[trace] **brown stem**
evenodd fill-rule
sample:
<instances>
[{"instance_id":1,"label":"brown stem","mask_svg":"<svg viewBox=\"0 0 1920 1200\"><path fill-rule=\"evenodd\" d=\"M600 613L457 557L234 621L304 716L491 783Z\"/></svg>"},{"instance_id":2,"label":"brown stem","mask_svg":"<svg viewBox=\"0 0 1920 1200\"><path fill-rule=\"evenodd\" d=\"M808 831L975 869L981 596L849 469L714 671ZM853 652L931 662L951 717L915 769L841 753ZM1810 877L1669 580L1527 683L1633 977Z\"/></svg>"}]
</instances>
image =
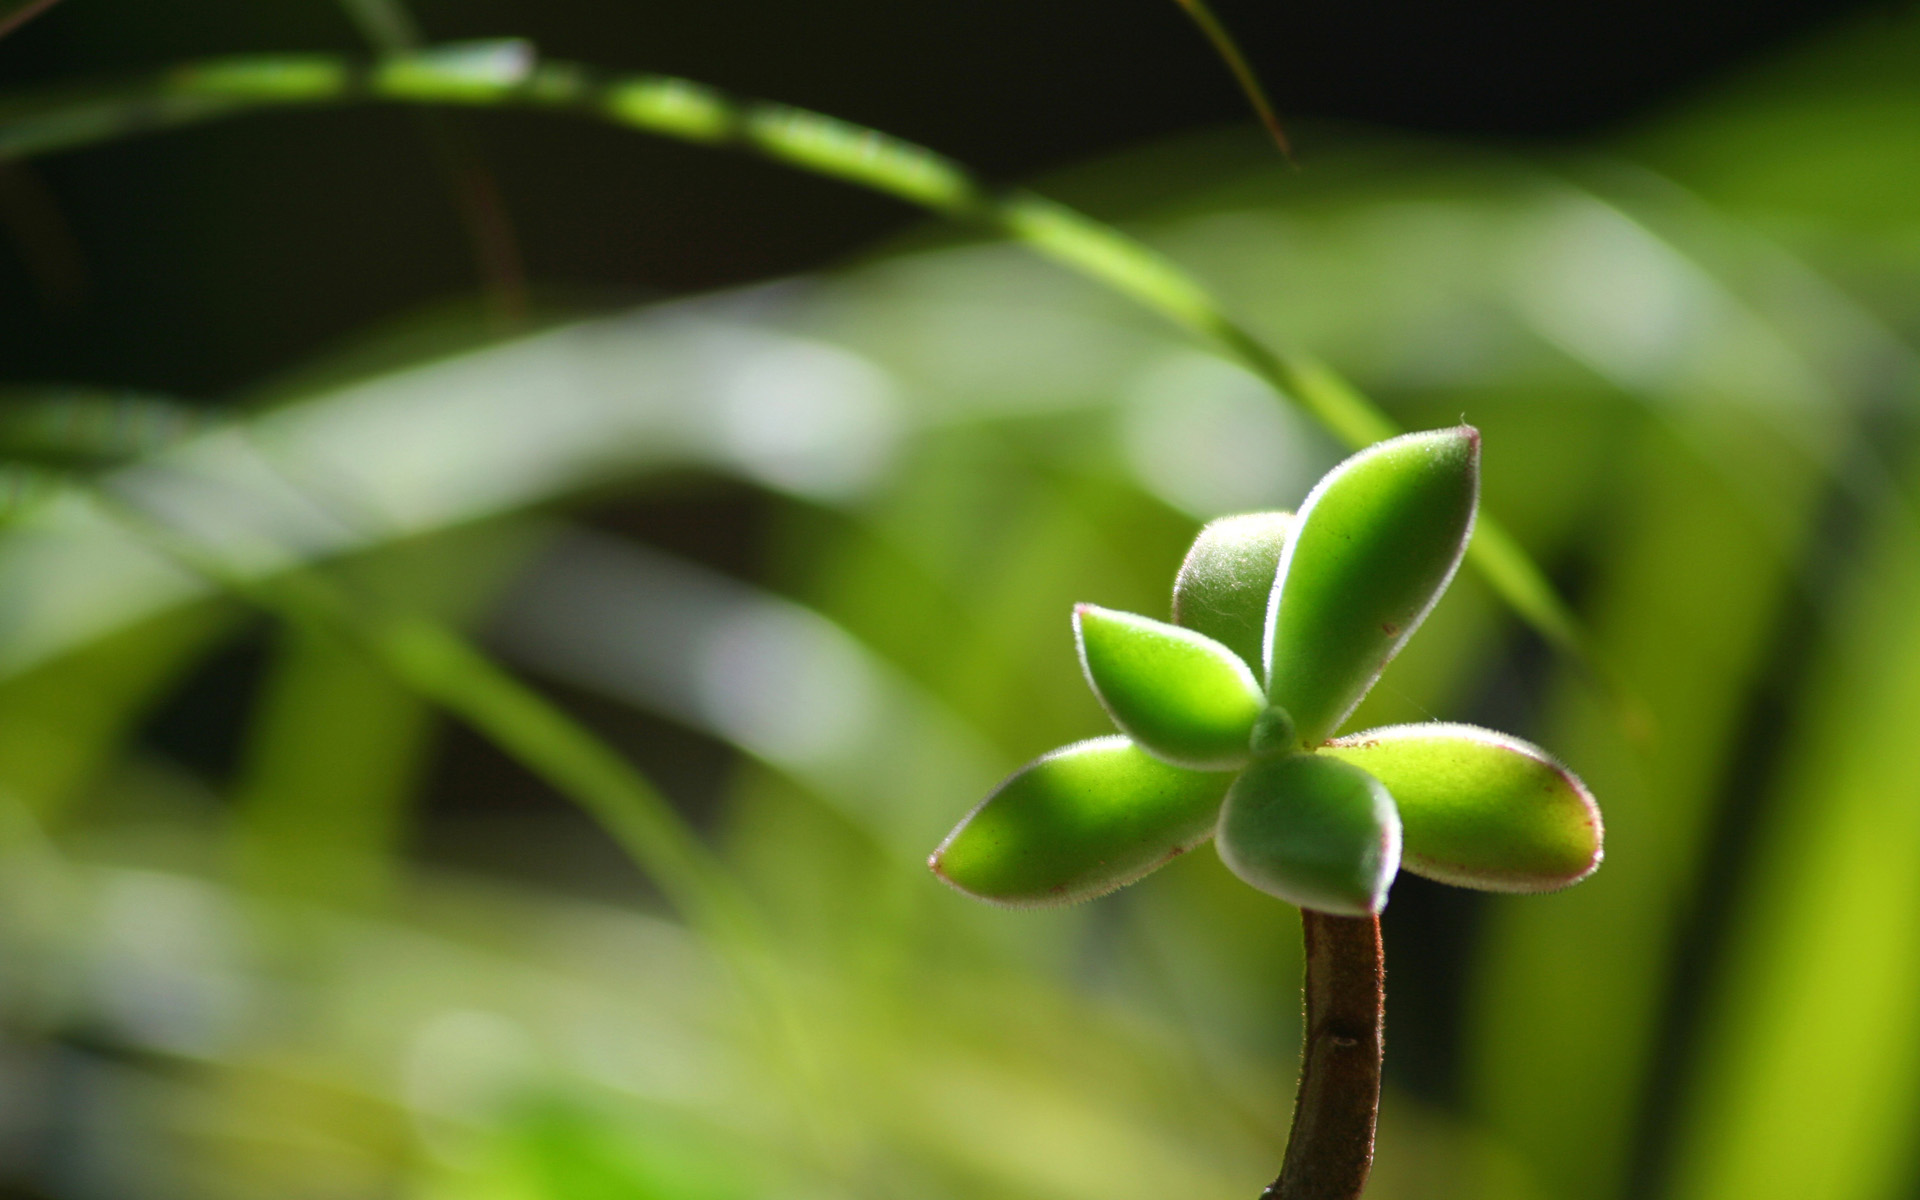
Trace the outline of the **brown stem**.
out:
<instances>
[{"instance_id":1,"label":"brown stem","mask_svg":"<svg viewBox=\"0 0 1920 1200\"><path fill-rule=\"evenodd\" d=\"M1384 971L1378 917L1343 917L1302 909L1305 950L1305 1030L1301 1074L1291 1130L1281 1173L1263 1195L1263 1200L1356 1200L1362 1193L1372 1162L1380 1088L1383 1039Z\"/></svg>"}]
</instances>

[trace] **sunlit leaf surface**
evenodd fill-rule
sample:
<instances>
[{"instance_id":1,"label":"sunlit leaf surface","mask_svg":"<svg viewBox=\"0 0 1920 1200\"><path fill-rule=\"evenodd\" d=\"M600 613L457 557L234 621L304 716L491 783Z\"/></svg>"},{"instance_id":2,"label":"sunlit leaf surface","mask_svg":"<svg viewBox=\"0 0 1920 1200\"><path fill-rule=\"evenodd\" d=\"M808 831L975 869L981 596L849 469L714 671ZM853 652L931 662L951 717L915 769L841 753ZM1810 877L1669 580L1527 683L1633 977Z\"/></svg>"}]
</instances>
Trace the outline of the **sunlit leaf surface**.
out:
<instances>
[{"instance_id":1,"label":"sunlit leaf surface","mask_svg":"<svg viewBox=\"0 0 1920 1200\"><path fill-rule=\"evenodd\" d=\"M1091 686L1120 728L1145 750L1173 764L1203 770L1228 770L1246 762L1255 721L1266 707L1265 697L1248 664L1219 642L1191 630L1131 614L1084 604L1075 607L1074 621L1082 662Z\"/></svg>"},{"instance_id":2,"label":"sunlit leaf surface","mask_svg":"<svg viewBox=\"0 0 1920 1200\"><path fill-rule=\"evenodd\" d=\"M1282 554L1295 521L1288 512L1247 513L1218 519L1202 529L1176 577L1173 599L1173 620L1221 642L1264 672L1264 639L1267 610Z\"/></svg>"},{"instance_id":3,"label":"sunlit leaf surface","mask_svg":"<svg viewBox=\"0 0 1920 1200\"><path fill-rule=\"evenodd\" d=\"M1401 436L1354 455L1317 484L1304 503L1280 564L1264 636L1268 696L1291 715L1302 747L1315 747L1338 728L1441 595L1465 552L1478 504L1480 433L1464 427Z\"/></svg>"},{"instance_id":4,"label":"sunlit leaf surface","mask_svg":"<svg viewBox=\"0 0 1920 1200\"><path fill-rule=\"evenodd\" d=\"M1186 852L1212 834L1232 773L1204 772L1172 766L1148 754L1122 736L1081 742L1050 753L1016 772L975 809L934 852L929 865L943 880L976 897L1006 904L1044 905L1074 902L1111 891Z\"/></svg>"},{"instance_id":5,"label":"sunlit leaf surface","mask_svg":"<svg viewBox=\"0 0 1920 1200\"><path fill-rule=\"evenodd\" d=\"M1257 761L1235 779L1220 818L1218 849L1223 860L1244 881L1294 905L1347 916L1364 916L1381 911L1402 856L1401 825L1390 793L1364 770L1327 755L1295 755Z\"/></svg>"},{"instance_id":6,"label":"sunlit leaf surface","mask_svg":"<svg viewBox=\"0 0 1920 1200\"><path fill-rule=\"evenodd\" d=\"M1496 891L1526 892L1559 889L1585 878L1599 865L1602 849L1601 813L1584 784L1538 748L1504 735L1469 726L1436 723L1365 730L1325 745L1318 753L1354 764L1381 781L1393 798L1403 825L1405 868L1447 883Z\"/></svg>"}]
</instances>

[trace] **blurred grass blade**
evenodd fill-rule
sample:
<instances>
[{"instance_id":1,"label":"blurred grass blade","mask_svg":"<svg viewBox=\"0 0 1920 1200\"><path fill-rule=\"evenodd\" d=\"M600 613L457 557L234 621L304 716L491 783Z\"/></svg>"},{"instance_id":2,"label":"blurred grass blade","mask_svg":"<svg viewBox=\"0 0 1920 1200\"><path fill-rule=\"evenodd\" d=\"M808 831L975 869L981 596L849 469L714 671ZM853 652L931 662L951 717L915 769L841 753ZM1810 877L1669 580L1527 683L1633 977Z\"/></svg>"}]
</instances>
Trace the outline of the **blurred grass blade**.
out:
<instances>
[{"instance_id":1,"label":"blurred grass blade","mask_svg":"<svg viewBox=\"0 0 1920 1200\"><path fill-rule=\"evenodd\" d=\"M1541 636L1585 671L1610 699L1614 717L1634 742L1644 743L1656 736L1659 728L1645 701L1623 676L1614 660L1597 648L1591 632L1582 623L1538 566L1503 525L1484 513L1480 517L1465 556L1506 604Z\"/></svg>"},{"instance_id":2,"label":"blurred grass blade","mask_svg":"<svg viewBox=\"0 0 1920 1200\"><path fill-rule=\"evenodd\" d=\"M487 164L474 140L448 114L422 113L418 122L457 203L477 268L499 324L512 325L525 318L527 307L525 268L518 237L507 214L495 172ZM339 0L340 5L374 51L387 56L402 56L418 51L424 39L419 25L402 0Z\"/></svg>"},{"instance_id":3,"label":"blurred grass blade","mask_svg":"<svg viewBox=\"0 0 1920 1200\"><path fill-rule=\"evenodd\" d=\"M776 1048L777 1073L790 1101L801 1104L812 1087L806 1035L794 1013L790 987L771 962L772 944L758 908L639 770L564 711L513 677L445 625L416 614L393 613L358 603L320 574L298 569L263 579L238 574L135 506L101 492L100 502L157 549L233 593L301 628L358 645L402 683L462 719L595 819L647 874L675 908L718 950L755 1006L766 1036Z\"/></svg>"},{"instance_id":4,"label":"blurred grass blade","mask_svg":"<svg viewBox=\"0 0 1920 1200\"><path fill-rule=\"evenodd\" d=\"M1920 1107L1920 828L1913 755L1920 710L1920 554L1907 517L1895 507L1883 512L1862 568L1829 627L1831 652L1805 695L1800 736L1777 776L1775 805L1738 898L1725 968L1714 982L1699 1029L1703 1042L1697 1075L1684 1098L1670 1194L1678 1200L1727 1200L1766 1195L1868 1199L1903 1194L1920 1164L1912 1132Z\"/></svg>"},{"instance_id":5,"label":"blurred grass blade","mask_svg":"<svg viewBox=\"0 0 1920 1200\"><path fill-rule=\"evenodd\" d=\"M266 894L312 901L354 904L382 898L404 829L407 805L424 766L433 728L433 713L420 695L334 631L289 624L281 628L270 672L254 708L238 781L233 832L244 880ZM460 626L474 618L524 558L532 530L494 525L456 531L362 558L346 567L357 587Z\"/></svg>"},{"instance_id":6,"label":"blurred grass blade","mask_svg":"<svg viewBox=\"0 0 1920 1200\"><path fill-rule=\"evenodd\" d=\"M153 452L209 427L215 421L207 414L168 398L141 393L82 388L38 389L0 391L0 457L69 467L113 464Z\"/></svg>"},{"instance_id":7,"label":"blurred grass blade","mask_svg":"<svg viewBox=\"0 0 1920 1200\"><path fill-rule=\"evenodd\" d=\"M110 472L102 485L144 497L223 555L228 566L255 575L506 514L616 477L693 464L779 492L833 497L887 463L900 418L888 378L858 354L752 323L742 304L713 317L680 309L597 318L345 385L220 426ZM9 620L0 639L0 675L30 667L126 623L207 591L206 581L161 559L83 500L63 504L57 474L17 466L0 471L0 482L20 482L17 526L0 538L0 605ZM778 378L782 388L744 396L735 380ZM797 412L805 427L770 441L756 431L777 419L790 432Z\"/></svg>"},{"instance_id":8,"label":"blurred grass blade","mask_svg":"<svg viewBox=\"0 0 1920 1200\"><path fill-rule=\"evenodd\" d=\"M41 823L56 825L69 807L115 761L117 749L130 728L165 689L234 624L235 608L223 601L207 600L175 608L124 627L28 671L0 680L0 779L11 796L27 806Z\"/></svg>"},{"instance_id":9,"label":"blurred grass blade","mask_svg":"<svg viewBox=\"0 0 1920 1200\"><path fill-rule=\"evenodd\" d=\"M423 39L419 26L402 0L338 0L339 5L369 44L382 53L389 54L403 53L417 48Z\"/></svg>"},{"instance_id":10,"label":"blurred grass blade","mask_svg":"<svg viewBox=\"0 0 1920 1200\"><path fill-rule=\"evenodd\" d=\"M410 101L446 104L492 104L504 102L510 92L529 81L537 59L532 44L522 39L489 39L472 42L450 43L419 48L383 58L375 65L369 86L375 95Z\"/></svg>"},{"instance_id":11,"label":"blurred grass blade","mask_svg":"<svg viewBox=\"0 0 1920 1200\"><path fill-rule=\"evenodd\" d=\"M1241 51L1230 33L1214 14L1205 0L1176 0L1205 36L1229 70L1249 103L1280 150L1291 159L1292 147L1283 126L1268 97L1258 75Z\"/></svg>"},{"instance_id":12,"label":"blurred grass blade","mask_svg":"<svg viewBox=\"0 0 1920 1200\"><path fill-rule=\"evenodd\" d=\"M298 625L360 646L409 687L467 721L602 823L683 914L728 944L738 946L759 940L751 905L661 795L636 769L556 706L509 675L454 632L422 615L392 613L357 603L323 577L303 568L259 578L238 572L131 501L101 491L100 506L164 554L231 593Z\"/></svg>"},{"instance_id":13,"label":"blurred grass blade","mask_svg":"<svg viewBox=\"0 0 1920 1200\"><path fill-rule=\"evenodd\" d=\"M549 61L520 72L497 63L487 69L455 68L460 46L388 60L370 74L319 56L214 60L177 67L158 82L106 91L87 101L22 99L1 106L0 152L29 156L274 105L389 100L475 106L522 105L594 116L669 137L709 144L743 142L775 159L1005 232L1045 255L1108 285L1217 347L1308 411L1354 449L1400 431L1388 417L1344 380L1310 358L1276 352L1231 318L1203 284L1161 254L1105 224L1028 192L997 194L944 156L873 130L788 106L736 101L692 81L649 75L599 84L579 65ZM1579 656L1585 645L1563 635L1573 618L1563 608L1539 629L1555 646ZM1508 600L1530 624L1543 619L1538 595L1520 590ZM1503 597L1529 580L1509 569L1488 579Z\"/></svg>"},{"instance_id":14,"label":"blurred grass blade","mask_svg":"<svg viewBox=\"0 0 1920 1200\"><path fill-rule=\"evenodd\" d=\"M1746 717L1747 686L1770 654L1791 571L1771 534L1746 519L1745 499L1659 423L1640 425L1638 446L1615 457L1627 474L1617 483L1634 507L1609 514L1611 550L1591 602L1600 649L1644 698L1660 736L1637 744L1589 690L1563 680L1538 739L1578 772L1608 814L1608 867L1579 888L1493 909L1479 961L1467 1054L1471 1092L1491 1127L1534 1164L1544 1193L1572 1200L1609 1200L1625 1193L1640 1104L1657 1064L1658 1037L1680 917L1674 898L1695 887L1709 853L1714 803ZM1766 483L1808 528L1818 483L1800 462L1776 460L1761 443L1746 441L1749 473ZM1727 414L1729 439L1748 431L1740 419Z\"/></svg>"},{"instance_id":15,"label":"blurred grass blade","mask_svg":"<svg viewBox=\"0 0 1920 1200\"><path fill-rule=\"evenodd\" d=\"M70 484L62 472L19 463L0 463L0 526L37 515L63 496L70 494Z\"/></svg>"},{"instance_id":16,"label":"blurred grass blade","mask_svg":"<svg viewBox=\"0 0 1920 1200\"><path fill-rule=\"evenodd\" d=\"M351 619L386 664L409 685L468 722L558 790L577 801L617 839L684 914L730 944L757 941L757 921L744 897L661 796L633 767L556 706L516 680L447 628L418 616L371 622L361 613ZM312 619L325 603L277 590L269 598L285 611ZM337 628L349 618L329 618Z\"/></svg>"},{"instance_id":17,"label":"blurred grass blade","mask_svg":"<svg viewBox=\"0 0 1920 1200\"><path fill-rule=\"evenodd\" d=\"M953 813L977 801L1005 771L1004 761L946 705L867 644L815 611L711 570L628 541L575 528L554 539L507 591L489 624L504 656L540 674L667 718L725 741L804 785L890 852L916 861L950 825Z\"/></svg>"},{"instance_id":18,"label":"blurred grass blade","mask_svg":"<svg viewBox=\"0 0 1920 1200\"><path fill-rule=\"evenodd\" d=\"M242 881L277 898L352 904L380 898L390 881L387 874L403 824L404 805L424 763L432 711L414 690L398 685L390 672L369 661L359 649L321 631L287 625L277 639L273 665L250 724L245 761L237 789L234 834Z\"/></svg>"},{"instance_id":19,"label":"blurred grass blade","mask_svg":"<svg viewBox=\"0 0 1920 1200\"><path fill-rule=\"evenodd\" d=\"M59 0L16 0L7 5L4 12L0 12L0 37L6 36L53 7Z\"/></svg>"}]
</instances>

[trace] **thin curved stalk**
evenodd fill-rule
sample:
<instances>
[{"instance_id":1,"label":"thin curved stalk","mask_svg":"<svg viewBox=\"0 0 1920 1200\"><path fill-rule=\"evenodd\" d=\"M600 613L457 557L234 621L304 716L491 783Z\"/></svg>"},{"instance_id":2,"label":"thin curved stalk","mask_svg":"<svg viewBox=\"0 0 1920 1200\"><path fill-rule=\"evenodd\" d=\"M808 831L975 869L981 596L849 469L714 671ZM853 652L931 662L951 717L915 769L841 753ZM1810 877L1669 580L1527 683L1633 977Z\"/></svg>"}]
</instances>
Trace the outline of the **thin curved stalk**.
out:
<instances>
[{"instance_id":1,"label":"thin curved stalk","mask_svg":"<svg viewBox=\"0 0 1920 1200\"><path fill-rule=\"evenodd\" d=\"M1198 280L1158 252L1104 223L1024 189L993 189L936 152L832 117L782 105L737 99L687 79L649 74L609 77L577 63L536 61L531 47L519 40L453 45L371 63L324 55L241 57L202 61L83 96L29 97L0 102L0 158L28 157L264 109L368 102L541 109L584 116L687 142L747 149L794 167L874 190L946 216L994 230L1138 303L1203 340L1260 377L1355 450L1402 431L1396 423L1330 367L1303 353L1274 350L1229 316ZM1585 631L1540 570L1490 516L1482 515L1468 555L1496 593L1547 641L1592 671L1611 694L1631 728L1634 710L1626 691L1593 652Z\"/></svg>"},{"instance_id":2,"label":"thin curved stalk","mask_svg":"<svg viewBox=\"0 0 1920 1200\"><path fill-rule=\"evenodd\" d=\"M1229 70L1246 99L1280 150L1291 161L1292 147L1284 128L1266 93L1257 73L1241 51L1236 41L1204 0L1175 0L1206 38Z\"/></svg>"},{"instance_id":3,"label":"thin curved stalk","mask_svg":"<svg viewBox=\"0 0 1920 1200\"><path fill-rule=\"evenodd\" d=\"M444 178L463 224L496 332L506 332L525 321L528 311L525 259L496 177L474 140L450 114L419 113L416 120ZM402 0L338 0L341 8L376 53L393 56L418 53L426 41L418 24Z\"/></svg>"},{"instance_id":4,"label":"thin curved stalk","mask_svg":"<svg viewBox=\"0 0 1920 1200\"><path fill-rule=\"evenodd\" d=\"M1305 944L1305 1026L1301 1073L1288 1144L1280 1176L1263 1192L1263 1200L1358 1200L1372 1166L1380 1089L1383 1042L1384 969L1378 917L1338 917L1303 908L1302 915Z\"/></svg>"}]
</instances>

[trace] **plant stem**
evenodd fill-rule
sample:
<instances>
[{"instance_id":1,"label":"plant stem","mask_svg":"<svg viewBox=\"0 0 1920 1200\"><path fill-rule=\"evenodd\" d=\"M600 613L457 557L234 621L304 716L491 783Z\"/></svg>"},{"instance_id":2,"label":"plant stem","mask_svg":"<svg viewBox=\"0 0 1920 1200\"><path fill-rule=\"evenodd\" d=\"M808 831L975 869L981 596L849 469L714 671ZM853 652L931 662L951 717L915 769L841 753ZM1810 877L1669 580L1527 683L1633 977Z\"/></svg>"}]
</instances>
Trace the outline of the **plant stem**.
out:
<instances>
[{"instance_id":1,"label":"plant stem","mask_svg":"<svg viewBox=\"0 0 1920 1200\"><path fill-rule=\"evenodd\" d=\"M1280 1176L1263 1192L1263 1200L1358 1200L1372 1165L1380 1087L1383 1040L1384 969L1378 917L1343 917L1302 909L1305 950L1305 1026L1301 1075L1287 1148Z\"/></svg>"}]
</instances>

